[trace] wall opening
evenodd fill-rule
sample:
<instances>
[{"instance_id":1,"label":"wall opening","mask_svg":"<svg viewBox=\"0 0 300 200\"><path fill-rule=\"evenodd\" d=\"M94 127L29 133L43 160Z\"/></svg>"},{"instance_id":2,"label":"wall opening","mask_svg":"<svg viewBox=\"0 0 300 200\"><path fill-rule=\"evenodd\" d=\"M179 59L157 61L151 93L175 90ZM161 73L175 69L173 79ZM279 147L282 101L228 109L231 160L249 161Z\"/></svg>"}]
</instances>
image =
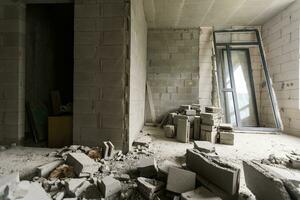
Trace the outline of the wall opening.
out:
<instances>
[{"instance_id":1,"label":"wall opening","mask_svg":"<svg viewBox=\"0 0 300 200\"><path fill-rule=\"evenodd\" d=\"M69 3L67 4L27 4L26 9L26 54L25 77L25 119L26 123L25 128L25 146L31 146L34 144L40 146L58 147L71 144L72 140L72 115L74 60L74 4Z\"/></svg>"}]
</instances>

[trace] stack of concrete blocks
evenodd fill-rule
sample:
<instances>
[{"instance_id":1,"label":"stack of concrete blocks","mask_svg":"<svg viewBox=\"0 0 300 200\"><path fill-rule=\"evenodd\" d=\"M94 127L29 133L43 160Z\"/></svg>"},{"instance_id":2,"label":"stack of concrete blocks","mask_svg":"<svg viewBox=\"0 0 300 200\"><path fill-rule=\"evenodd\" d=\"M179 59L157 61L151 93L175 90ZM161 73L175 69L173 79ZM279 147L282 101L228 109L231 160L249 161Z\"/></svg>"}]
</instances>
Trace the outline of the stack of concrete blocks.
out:
<instances>
[{"instance_id":1,"label":"stack of concrete blocks","mask_svg":"<svg viewBox=\"0 0 300 200\"><path fill-rule=\"evenodd\" d=\"M234 145L234 137L233 126L230 124L220 124L218 128L219 138L219 140L220 144L233 145Z\"/></svg>"},{"instance_id":2,"label":"stack of concrete blocks","mask_svg":"<svg viewBox=\"0 0 300 200\"><path fill-rule=\"evenodd\" d=\"M201 131L200 140L208 141L214 143L218 142L217 141L218 135L218 127L221 121L221 110L220 108L212 107L206 107L205 110L206 111L205 113L201 113Z\"/></svg>"}]
</instances>

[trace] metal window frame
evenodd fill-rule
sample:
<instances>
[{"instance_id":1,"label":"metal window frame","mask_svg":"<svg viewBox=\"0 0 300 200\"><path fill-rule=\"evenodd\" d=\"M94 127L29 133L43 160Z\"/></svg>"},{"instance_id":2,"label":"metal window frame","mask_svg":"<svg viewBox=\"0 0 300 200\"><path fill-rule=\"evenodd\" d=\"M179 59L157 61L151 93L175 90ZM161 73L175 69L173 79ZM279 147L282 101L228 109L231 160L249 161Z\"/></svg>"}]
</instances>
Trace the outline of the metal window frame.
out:
<instances>
[{"instance_id":1,"label":"metal window frame","mask_svg":"<svg viewBox=\"0 0 300 200\"><path fill-rule=\"evenodd\" d=\"M260 55L266 82L267 88L271 103L276 129L275 127L274 131L278 131L278 130L282 131L283 125L281 119L279 110L277 100L275 96L275 93L272 87L272 81L271 81L269 69L267 64L266 59L265 53L262 45L262 41L260 33L258 29L228 29L226 30L217 30L213 31L213 40L216 57L216 59L218 59L217 55L217 51L219 46L225 46L227 50L227 48L233 46L255 46L259 48ZM244 33L246 32L250 32L255 33L256 38L256 42L239 42L221 43L217 43L216 38L216 34L219 33ZM219 62L217 62L217 72L219 84L222 83L220 71L221 67ZM219 88L220 98L223 92L222 92L220 86ZM239 127L238 125L239 128L244 129L248 129L248 127ZM254 129L264 129L261 127L259 128L251 128ZM270 130L270 127L266 129ZM230 57L227 54L228 58Z\"/></svg>"}]
</instances>

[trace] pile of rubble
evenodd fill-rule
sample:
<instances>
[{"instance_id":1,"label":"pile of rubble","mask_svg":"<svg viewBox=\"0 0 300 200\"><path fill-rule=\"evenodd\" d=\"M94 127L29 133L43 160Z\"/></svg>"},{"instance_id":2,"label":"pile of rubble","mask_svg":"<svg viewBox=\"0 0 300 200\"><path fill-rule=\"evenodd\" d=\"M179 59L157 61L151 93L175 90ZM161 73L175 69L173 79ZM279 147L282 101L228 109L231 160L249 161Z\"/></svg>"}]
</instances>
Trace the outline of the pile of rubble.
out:
<instances>
[{"instance_id":1,"label":"pile of rubble","mask_svg":"<svg viewBox=\"0 0 300 200\"><path fill-rule=\"evenodd\" d=\"M191 140L195 140L208 141L212 143L219 143L229 145L234 145L234 137L233 128L231 124L227 124L221 123L223 114L222 113L221 108L215 107L205 107L205 112L201 112L201 106L198 104L193 104L191 105L182 105L177 112L168 113L168 117L164 121L164 126L165 136L169 138L175 138L181 142L187 143Z\"/></svg>"}]
</instances>

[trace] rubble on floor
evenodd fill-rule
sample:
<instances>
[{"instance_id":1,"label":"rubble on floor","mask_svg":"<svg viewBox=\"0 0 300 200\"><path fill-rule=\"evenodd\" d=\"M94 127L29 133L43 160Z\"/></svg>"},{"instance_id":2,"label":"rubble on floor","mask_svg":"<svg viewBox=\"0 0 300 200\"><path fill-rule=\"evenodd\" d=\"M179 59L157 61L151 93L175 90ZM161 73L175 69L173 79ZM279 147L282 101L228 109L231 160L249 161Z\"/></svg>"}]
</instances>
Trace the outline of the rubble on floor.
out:
<instances>
[{"instance_id":1,"label":"rubble on floor","mask_svg":"<svg viewBox=\"0 0 300 200\"><path fill-rule=\"evenodd\" d=\"M160 160L150 149L150 143L142 139L133 146L131 151L126 154L114 149L113 144L107 141L99 147L92 148L84 146L74 145L53 152L48 155L57 159L36 168L32 180L20 180L19 175L15 174L0 178L0 199L40 199L73 200L77 199L138 200L175 200L212 199L217 200L221 199L230 200L238 199L240 194L240 169L225 161L220 158L214 144L207 141L194 141L194 148L186 150L186 156L180 157L180 164L176 160ZM266 193L275 190L274 194L283 199L299 199L299 187L300 181L282 178L271 173L265 166L272 167L276 166L258 163L258 167L248 160L244 165L247 186L256 195L257 199L273 199L272 195ZM267 160L271 163L282 163L280 158L272 155ZM265 171L271 174L272 179L265 177ZM226 131L232 130L226 125L222 125ZM285 158L284 162L288 166L289 158ZM295 151L288 155L298 156ZM33 190L38 192L32 195ZM258 179L263 181L257 183ZM277 180L274 185L273 180Z\"/></svg>"}]
</instances>

